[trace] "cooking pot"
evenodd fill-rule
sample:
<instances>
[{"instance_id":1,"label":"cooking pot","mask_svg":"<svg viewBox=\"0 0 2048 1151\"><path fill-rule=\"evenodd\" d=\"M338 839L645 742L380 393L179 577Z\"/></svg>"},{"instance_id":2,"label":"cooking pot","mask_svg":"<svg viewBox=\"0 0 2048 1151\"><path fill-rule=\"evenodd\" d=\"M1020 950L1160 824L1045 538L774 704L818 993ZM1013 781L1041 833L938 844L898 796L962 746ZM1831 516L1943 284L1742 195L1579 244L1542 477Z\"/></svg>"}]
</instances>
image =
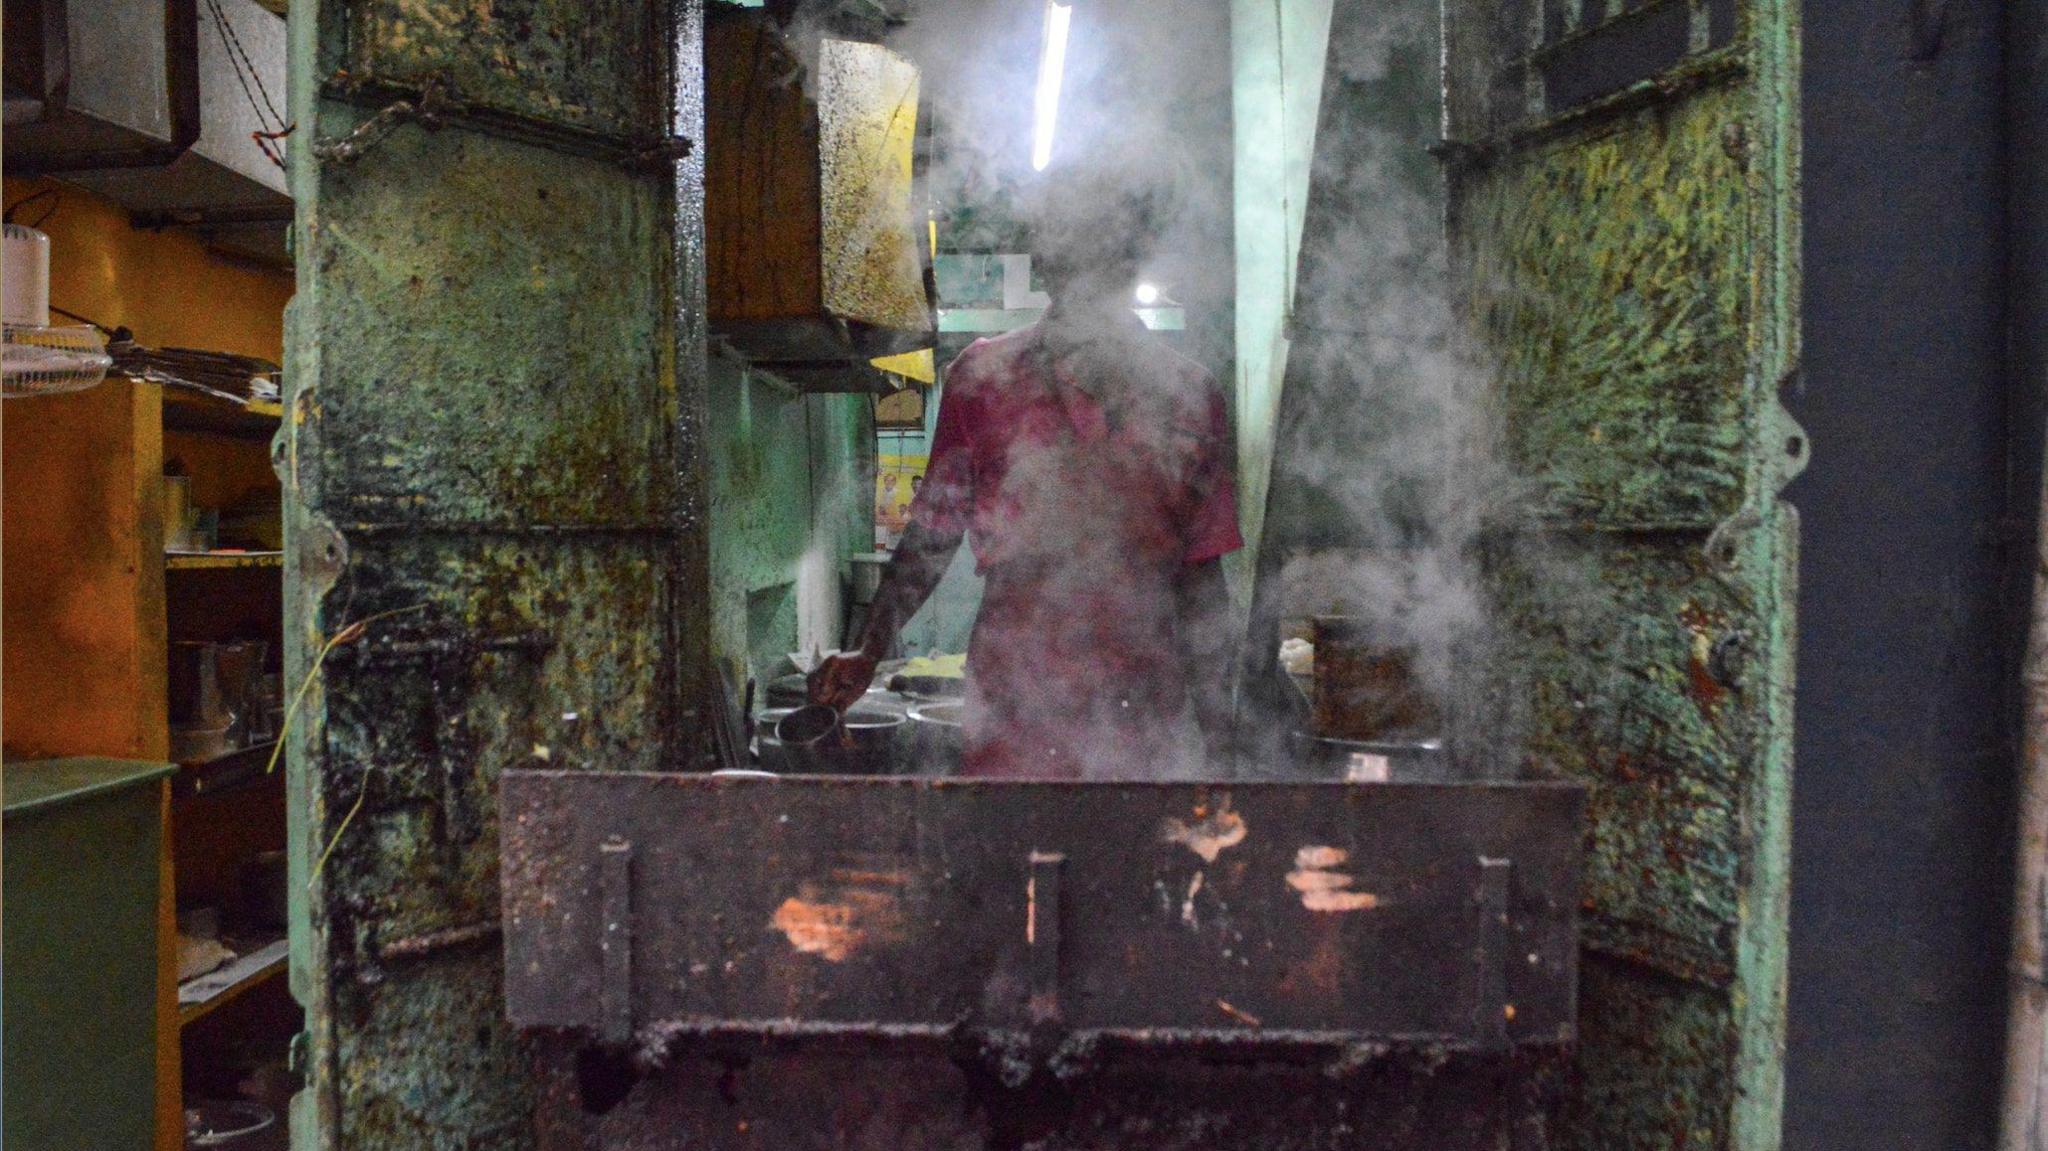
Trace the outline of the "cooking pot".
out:
<instances>
[{"instance_id":1,"label":"cooking pot","mask_svg":"<svg viewBox=\"0 0 2048 1151\"><path fill-rule=\"evenodd\" d=\"M886 775L897 770L899 735L906 721L902 713L859 704L833 723L822 717L823 704L799 708L769 709L759 715L757 741L761 768L778 773L803 774Z\"/></svg>"},{"instance_id":2,"label":"cooking pot","mask_svg":"<svg viewBox=\"0 0 2048 1151\"><path fill-rule=\"evenodd\" d=\"M910 761L906 766L907 772L926 775L952 775L958 770L964 745L962 720L965 704L957 700L914 703L907 712L910 729Z\"/></svg>"}]
</instances>

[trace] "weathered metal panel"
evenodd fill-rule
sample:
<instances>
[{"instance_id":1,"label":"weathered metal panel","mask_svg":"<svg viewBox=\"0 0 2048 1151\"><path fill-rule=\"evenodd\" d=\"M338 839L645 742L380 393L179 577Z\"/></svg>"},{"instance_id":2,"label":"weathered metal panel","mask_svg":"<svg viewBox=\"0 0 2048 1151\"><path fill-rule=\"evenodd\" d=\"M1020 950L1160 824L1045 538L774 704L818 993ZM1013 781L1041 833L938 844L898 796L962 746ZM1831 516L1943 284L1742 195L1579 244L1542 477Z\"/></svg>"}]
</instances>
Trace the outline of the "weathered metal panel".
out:
<instances>
[{"instance_id":1,"label":"weathered metal panel","mask_svg":"<svg viewBox=\"0 0 2048 1151\"><path fill-rule=\"evenodd\" d=\"M930 345L934 322L923 284L919 221L913 218L913 151L921 79L916 64L880 45L827 39L820 45L817 68L823 298L829 312L856 325L896 331L890 352Z\"/></svg>"},{"instance_id":2,"label":"weathered metal panel","mask_svg":"<svg viewBox=\"0 0 2048 1151\"><path fill-rule=\"evenodd\" d=\"M1796 365L1796 43L1790 6L1756 0L1743 4L1596 6L1449 4L1446 69L1453 244L1503 414L1507 461L1520 482L1487 546L1489 594L1495 608L1490 697L1512 719L1529 758L1590 784L1582 1040L1563 1129L1570 1146L1775 1148L1781 1090L1795 517L1777 494L1806 458L1805 436L1780 410L1776 391Z\"/></svg>"},{"instance_id":3,"label":"weathered metal panel","mask_svg":"<svg viewBox=\"0 0 2048 1151\"><path fill-rule=\"evenodd\" d=\"M732 1051L678 1059L638 1080L597 1077L575 1046L554 1038L542 1041L549 1127L539 1145L543 1151L901 1151L908 1148L984 1151L1028 1147L1044 1151L1534 1151L1548 1144L1546 1113L1564 1075L1555 1049L1527 1050L1505 1059L1360 1051L1334 1061L1291 1065L1155 1053L1141 1066L1075 1067L1064 1080L1048 1076L1013 1089L1002 1087L972 1053L913 1055L872 1051Z\"/></svg>"},{"instance_id":4,"label":"weathered metal panel","mask_svg":"<svg viewBox=\"0 0 2048 1151\"><path fill-rule=\"evenodd\" d=\"M1467 187L1458 211L1465 234L1490 237L1471 264L1479 321L1499 355L1508 463L1534 489L1526 494L1539 514L1611 527L1710 527L1733 512L1742 498L1746 465L1747 202L1742 143L1746 90L1724 87L1678 105L1641 111L1592 139L1568 138L1529 151Z\"/></svg>"},{"instance_id":5,"label":"weathered metal panel","mask_svg":"<svg viewBox=\"0 0 2048 1151\"><path fill-rule=\"evenodd\" d=\"M1731 976L1744 838L1740 826L1752 709L1769 684L1748 648L1764 633L1770 608L1722 577L1693 540L1679 535L1654 541L1594 534L1573 539L1518 541L1494 561L1489 579L1504 640L1498 668L1504 690L1526 708L1518 735L1528 756L1590 786L1587 899L1595 911L1583 928L1588 943L1722 983Z\"/></svg>"},{"instance_id":6,"label":"weathered metal panel","mask_svg":"<svg viewBox=\"0 0 2048 1151\"><path fill-rule=\"evenodd\" d=\"M661 42L666 5L634 0L496 0L492 3L448 3L443 0L359 0L346 6L347 49L340 78L351 84L378 83L418 89L434 84L447 87L463 102L559 125L617 136L646 136L658 131L667 109Z\"/></svg>"},{"instance_id":7,"label":"weathered metal panel","mask_svg":"<svg viewBox=\"0 0 2048 1151\"><path fill-rule=\"evenodd\" d=\"M1565 1043L1572 1035L1580 791L1553 783L1459 787L1324 784L1138 785L884 779L762 779L521 771L504 779L504 875L508 1013L522 1027L580 1028L661 1047L665 1038L710 1034L933 1039L1049 1027L1070 1042L1212 1042L1251 1048L1303 1044L1403 1043L1443 1050Z\"/></svg>"},{"instance_id":8,"label":"weathered metal panel","mask_svg":"<svg viewBox=\"0 0 2048 1151\"><path fill-rule=\"evenodd\" d=\"M1711 1148L1731 1146L1735 1077L1727 1053L1728 1007L1720 990L1661 974L1636 964L1590 954L1582 967L1582 996L1597 1009L1584 1012L1583 1047L1559 1122L1559 1146L1610 1148Z\"/></svg>"},{"instance_id":9,"label":"weathered metal panel","mask_svg":"<svg viewBox=\"0 0 2048 1151\"><path fill-rule=\"evenodd\" d=\"M335 0L295 6L291 17L295 241L300 290L289 315L286 429L276 448L287 499L287 680L307 687L289 734L295 992L308 1007L307 1091L293 1110L299 1148L519 1148L534 1139L525 1047L504 1022L498 931L496 780L511 765L674 769L696 752L694 677L705 649L698 437L703 426L696 161L674 149L646 156L635 142L696 133L695 103L668 81L672 45L653 34L673 25L685 58L695 53L696 8L659 3L442 5Z\"/></svg>"},{"instance_id":10,"label":"weathered metal panel","mask_svg":"<svg viewBox=\"0 0 2048 1151\"><path fill-rule=\"evenodd\" d=\"M319 274L348 289L326 312L323 322L352 331L344 354L324 358L317 419L326 471L343 478L328 514L339 522L655 526L675 502L674 469L651 465L671 454L677 408L674 393L658 376L664 360L665 267L648 256L665 242L664 195L658 182L612 166L473 131L397 131L356 167L338 169L324 184L319 209L308 230Z\"/></svg>"}]
</instances>

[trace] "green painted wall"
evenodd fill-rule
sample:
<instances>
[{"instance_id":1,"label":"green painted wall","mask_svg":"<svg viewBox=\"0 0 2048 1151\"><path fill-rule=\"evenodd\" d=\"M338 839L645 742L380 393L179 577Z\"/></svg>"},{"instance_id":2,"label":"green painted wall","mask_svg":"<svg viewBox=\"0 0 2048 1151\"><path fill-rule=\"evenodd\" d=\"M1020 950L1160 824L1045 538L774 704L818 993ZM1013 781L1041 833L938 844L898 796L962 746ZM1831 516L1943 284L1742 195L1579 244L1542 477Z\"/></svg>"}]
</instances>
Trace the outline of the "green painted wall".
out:
<instances>
[{"instance_id":1,"label":"green painted wall","mask_svg":"<svg viewBox=\"0 0 2048 1151\"><path fill-rule=\"evenodd\" d=\"M874 433L870 398L864 395L800 394L774 377L714 355L708 371L711 612L713 653L733 671L736 686L749 674L760 681L788 672L787 653L839 647L843 621L842 588L846 556L872 547Z\"/></svg>"},{"instance_id":2,"label":"green painted wall","mask_svg":"<svg viewBox=\"0 0 2048 1151\"><path fill-rule=\"evenodd\" d=\"M1491 0L1452 0L1450 210L1453 255L1500 424L1502 462L1512 478L1486 500L1482 555L1490 634L1481 690L1495 734L1519 752L1526 768L1582 781L1589 789L1578 1061L1560 1131L1564 1147L1764 1151L1778 1147L1782 1091L1797 515L1778 495L1805 462L1806 438L1779 406L1778 390L1797 362L1797 23L1792 5L1752 0L1732 27L1696 23L1689 57L1661 75L1593 103L1549 112L1542 85L1526 82L1527 29L1503 26ZM1612 39L1592 39L1593 51L1620 53Z\"/></svg>"},{"instance_id":3,"label":"green painted wall","mask_svg":"<svg viewBox=\"0 0 2048 1151\"><path fill-rule=\"evenodd\" d=\"M703 469L701 151L667 147L672 137L701 138L700 70L686 67L671 94L669 50L696 53L697 9L635 2L459 6L420 0L305 0L290 11L290 153L297 291L288 312L284 430L274 456L285 487L286 682L309 685L287 735L293 992L308 1011L291 1131L296 1148L505 1149L534 1145L531 1052L506 1021L502 994L496 782L505 769L670 770L698 765L708 742L700 722L708 629Z\"/></svg>"},{"instance_id":4,"label":"green painted wall","mask_svg":"<svg viewBox=\"0 0 2048 1151\"><path fill-rule=\"evenodd\" d=\"M1308 195L1309 172L1321 98L1332 0L1302 0L1277 5L1266 0L1232 0L1231 17L1234 210L1236 275L1235 318L1235 413L1239 466L1240 516L1248 548L1231 559L1229 569L1240 590L1250 587L1266 513L1266 494L1287 359L1296 265Z\"/></svg>"}]
</instances>

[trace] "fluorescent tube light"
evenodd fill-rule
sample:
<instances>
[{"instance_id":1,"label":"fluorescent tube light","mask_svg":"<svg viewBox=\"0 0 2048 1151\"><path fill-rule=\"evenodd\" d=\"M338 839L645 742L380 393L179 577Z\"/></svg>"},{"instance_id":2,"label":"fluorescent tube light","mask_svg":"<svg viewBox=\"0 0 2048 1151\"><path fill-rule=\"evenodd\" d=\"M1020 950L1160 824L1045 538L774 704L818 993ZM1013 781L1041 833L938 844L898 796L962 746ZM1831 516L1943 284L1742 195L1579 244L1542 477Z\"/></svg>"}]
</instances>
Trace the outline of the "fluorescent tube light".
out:
<instances>
[{"instance_id":1,"label":"fluorescent tube light","mask_svg":"<svg viewBox=\"0 0 2048 1151\"><path fill-rule=\"evenodd\" d=\"M1048 0L1035 101L1035 124L1032 163L1035 170L1044 171L1051 158L1072 7Z\"/></svg>"}]
</instances>

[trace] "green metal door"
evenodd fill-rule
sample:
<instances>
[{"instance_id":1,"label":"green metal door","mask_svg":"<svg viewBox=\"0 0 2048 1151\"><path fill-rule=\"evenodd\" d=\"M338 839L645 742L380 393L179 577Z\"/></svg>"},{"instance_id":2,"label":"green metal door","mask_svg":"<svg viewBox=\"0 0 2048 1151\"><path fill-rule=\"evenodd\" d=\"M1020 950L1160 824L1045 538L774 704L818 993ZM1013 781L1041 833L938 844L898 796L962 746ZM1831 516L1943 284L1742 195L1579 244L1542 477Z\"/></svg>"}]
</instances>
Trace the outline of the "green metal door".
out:
<instances>
[{"instance_id":1,"label":"green metal door","mask_svg":"<svg viewBox=\"0 0 2048 1151\"><path fill-rule=\"evenodd\" d=\"M487 6L410 0L318 0L292 5L292 168L299 291L289 314L288 420L276 456L288 492L288 680L311 685L290 726L294 989L308 1010L307 1087L294 1108L298 1148L516 1148L533 1142L528 1068L502 1012L495 781L510 766L660 771L680 764L694 747L706 601L696 440L702 421L701 174L687 141L700 135L699 6L690 0L504 0Z\"/></svg>"},{"instance_id":2,"label":"green metal door","mask_svg":"<svg viewBox=\"0 0 2048 1151\"><path fill-rule=\"evenodd\" d=\"M1492 686L1531 756L1591 785L1580 1057L1564 1120L1563 1145L1587 1148L1775 1148L1781 1097L1796 514L1777 495L1806 459L1806 443L1777 400L1796 363L1796 15L1784 0L1453 0L1445 5L1446 154L1452 251L1501 415L1502 451L1519 484L1487 542L1487 587L1500 628Z\"/></svg>"}]
</instances>

